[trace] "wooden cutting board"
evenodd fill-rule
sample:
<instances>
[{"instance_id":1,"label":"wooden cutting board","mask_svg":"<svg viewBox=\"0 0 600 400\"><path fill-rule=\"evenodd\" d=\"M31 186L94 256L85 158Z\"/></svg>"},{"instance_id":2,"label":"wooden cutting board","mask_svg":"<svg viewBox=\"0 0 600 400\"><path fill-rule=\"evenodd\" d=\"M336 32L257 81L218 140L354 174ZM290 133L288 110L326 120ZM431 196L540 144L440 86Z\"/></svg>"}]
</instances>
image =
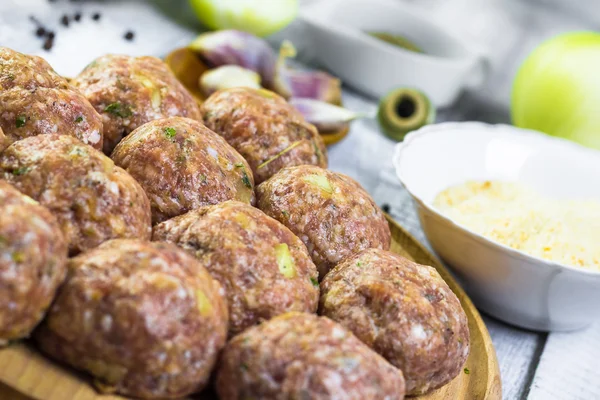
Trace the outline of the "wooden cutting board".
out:
<instances>
[{"instance_id":1,"label":"wooden cutting board","mask_svg":"<svg viewBox=\"0 0 600 400\"><path fill-rule=\"evenodd\" d=\"M419 400L501 400L501 383L498 364L493 346L488 332L478 312L466 294L442 264L408 233L388 216L392 237L392 251L422 264L434 266L459 298L468 317L471 343L470 353L464 371L448 384L430 394L412 398ZM18 343L0 351L0 400L116 400L125 398L111 395L99 395L89 383L89 379L85 375L55 363L39 354L30 343ZM213 395L199 396L208 400Z\"/></svg>"}]
</instances>

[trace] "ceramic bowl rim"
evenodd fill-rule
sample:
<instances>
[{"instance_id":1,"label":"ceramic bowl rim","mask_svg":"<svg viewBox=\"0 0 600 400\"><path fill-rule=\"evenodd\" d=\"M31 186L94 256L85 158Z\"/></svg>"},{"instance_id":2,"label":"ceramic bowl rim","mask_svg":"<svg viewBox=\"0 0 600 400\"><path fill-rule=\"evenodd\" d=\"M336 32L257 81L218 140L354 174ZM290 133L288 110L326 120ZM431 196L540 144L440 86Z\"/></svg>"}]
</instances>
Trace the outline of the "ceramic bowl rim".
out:
<instances>
[{"instance_id":1,"label":"ceramic bowl rim","mask_svg":"<svg viewBox=\"0 0 600 400\"><path fill-rule=\"evenodd\" d=\"M444 215L417 195L406 182L405 176L400 161L403 153L407 151L412 143L421 136L439 134L444 131L458 128L474 130L489 133L510 130L513 136L517 135L521 137L534 137L538 140L558 143L575 151L590 154L598 158L600 166L600 152L583 146L568 140L551 136L532 130L520 128L504 124L489 124L481 122L446 122L433 125L426 126L410 133L406 136L403 142L397 144L394 151L393 162L397 177L413 199L423 208L456 230L469 236L479 243L492 248L520 260L525 261L540 268L544 268L549 271L554 270L563 271L600 280L600 271L581 268L543 259L526 253L490 239L459 224Z\"/></svg>"},{"instance_id":2,"label":"ceramic bowl rim","mask_svg":"<svg viewBox=\"0 0 600 400\"><path fill-rule=\"evenodd\" d=\"M312 9L318 8L320 4L314 5L309 3L305 11L300 11L298 15L303 22L314 25L326 30L342 33L349 39L376 48L389 54L400 52L402 55L413 57L420 60L441 65L460 65L468 63L477 57L477 53L471 49L461 40L454 34L443 27L429 20L416 8L407 4L389 2L388 0L370 0L370 4L377 3L384 5L386 7L394 7L411 15L410 16L418 19L427 25L432 31L434 30L436 36L443 37L445 41L450 42L461 49L462 54L451 56L439 56L411 51L403 48L392 46L357 29L349 28L342 24L328 24L318 18L314 18Z\"/></svg>"}]
</instances>

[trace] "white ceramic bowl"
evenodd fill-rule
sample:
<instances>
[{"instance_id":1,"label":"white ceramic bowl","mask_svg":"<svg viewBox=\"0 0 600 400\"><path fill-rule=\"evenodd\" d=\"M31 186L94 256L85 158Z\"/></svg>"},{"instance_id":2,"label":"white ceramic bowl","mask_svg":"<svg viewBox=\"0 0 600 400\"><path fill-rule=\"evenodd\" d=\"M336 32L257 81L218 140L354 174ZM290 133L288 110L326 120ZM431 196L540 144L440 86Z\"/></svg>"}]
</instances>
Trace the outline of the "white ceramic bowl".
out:
<instances>
[{"instance_id":1,"label":"white ceramic bowl","mask_svg":"<svg viewBox=\"0 0 600 400\"><path fill-rule=\"evenodd\" d=\"M436 107L443 107L451 104L465 87L478 85L483 82L489 68L486 59L472 51L460 40L435 22L424 12L399 1L379 0L317 0L301 8L300 17L306 24L311 50L317 60L347 83L367 94L379 98L396 87L414 87L424 92ZM416 53L386 43L367 34L374 31L398 34L407 38L424 50L425 54Z\"/></svg>"},{"instance_id":2,"label":"white ceramic bowl","mask_svg":"<svg viewBox=\"0 0 600 400\"><path fill-rule=\"evenodd\" d=\"M398 177L414 199L423 230L435 251L454 269L477 306L493 316L521 327L537 330L573 330L585 327L600 318L600 273L559 264L531 256L490 240L455 223L436 210L432 204L437 194L450 186L470 180L499 180L520 182L552 198L600 199L600 152L536 132L503 125L492 125L470 123L447 123L429 126L409 134L403 143L398 144L393 158Z\"/></svg>"}]
</instances>

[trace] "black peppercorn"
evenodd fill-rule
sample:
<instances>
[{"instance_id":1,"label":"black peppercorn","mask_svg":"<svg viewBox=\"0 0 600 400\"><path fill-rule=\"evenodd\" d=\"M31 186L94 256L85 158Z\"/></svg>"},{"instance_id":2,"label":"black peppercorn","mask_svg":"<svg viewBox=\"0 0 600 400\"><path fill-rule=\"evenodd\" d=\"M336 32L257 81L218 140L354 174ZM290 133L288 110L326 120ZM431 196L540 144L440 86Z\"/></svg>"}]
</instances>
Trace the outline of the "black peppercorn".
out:
<instances>
[{"instance_id":1,"label":"black peppercorn","mask_svg":"<svg viewBox=\"0 0 600 400\"><path fill-rule=\"evenodd\" d=\"M43 45L43 49L49 51L53 47L54 43L54 42L53 38L48 37L45 41Z\"/></svg>"},{"instance_id":2,"label":"black peppercorn","mask_svg":"<svg viewBox=\"0 0 600 400\"><path fill-rule=\"evenodd\" d=\"M133 40L134 38L134 32L130 31L127 31L124 36L125 39L129 41Z\"/></svg>"}]
</instances>

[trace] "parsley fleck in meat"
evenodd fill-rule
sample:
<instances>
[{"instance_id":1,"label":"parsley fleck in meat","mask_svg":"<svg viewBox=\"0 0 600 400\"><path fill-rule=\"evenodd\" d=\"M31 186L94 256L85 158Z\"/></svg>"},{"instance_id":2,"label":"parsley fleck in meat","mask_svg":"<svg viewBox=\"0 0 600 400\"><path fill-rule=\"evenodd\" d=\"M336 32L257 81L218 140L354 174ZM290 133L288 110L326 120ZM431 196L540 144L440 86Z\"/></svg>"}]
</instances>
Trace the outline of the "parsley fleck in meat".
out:
<instances>
[{"instance_id":1,"label":"parsley fleck in meat","mask_svg":"<svg viewBox=\"0 0 600 400\"><path fill-rule=\"evenodd\" d=\"M131 108L128 105L124 105L119 102L114 102L116 103L112 103L105 107L104 112L107 112L122 118L126 118L131 116L132 114Z\"/></svg>"},{"instance_id":2,"label":"parsley fleck in meat","mask_svg":"<svg viewBox=\"0 0 600 400\"><path fill-rule=\"evenodd\" d=\"M24 127L26 123L27 118L26 115L22 114L21 114L16 117L16 127L19 128Z\"/></svg>"},{"instance_id":3,"label":"parsley fleck in meat","mask_svg":"<svg viewBox=\"0 0 600 400\"><path fill-rule=\"evenodd\" d=\"M20 167L13 170L12 173L13 175L18 176L23 175L28 172L29 168L24 166L25 167Z\"/></svg>"},{"instance_id":4,"label":"parsley fleck in meat","mask_svg":"<svg viewBox=\"0 0 600 400\"><path fill-rule=\"evenodd\" d=\"M174 138L175 137L177 133L175 128L171 127L165 127L164 130L165 136L170 139Z\"/></svg>"},{"instance_id":5,"label":"parsley fleck in meat","mask_svg":"<svg viewBox=\"0 0 600 400\"><path fill-rule=\"evenodd\" d=\"M252 188L252 185L246 172L244 170L242 173L242 181L247 188Z\"/></svg>"}]
</instances>

